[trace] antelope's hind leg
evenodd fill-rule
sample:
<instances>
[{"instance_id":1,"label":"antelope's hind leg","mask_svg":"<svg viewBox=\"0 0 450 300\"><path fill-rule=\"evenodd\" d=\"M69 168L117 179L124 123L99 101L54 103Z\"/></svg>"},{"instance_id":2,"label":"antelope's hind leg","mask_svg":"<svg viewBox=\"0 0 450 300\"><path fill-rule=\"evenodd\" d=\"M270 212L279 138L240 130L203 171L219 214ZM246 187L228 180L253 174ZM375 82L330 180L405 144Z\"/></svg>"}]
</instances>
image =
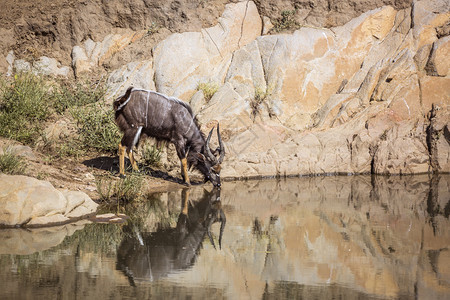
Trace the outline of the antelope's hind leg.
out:
<instances>
[{"instance_id":1,"label":"antelope's hind leg","mask_svg":"<svg viewBox=\"0 0 450 300\"><path fill-rule=\"evenodd\" d=\"M132 149L127 149L127 153L130 160L130 162L134 171L139 172L139 169L135 159L134 156Z\"/></svg>"},{"instance_id":2,"label":"antelope's hind leg","mask_svg":"<svg viewBox=\"0 0 450 300\"><path fill-rule=\"evenodd\" d=\"M126 147L127 146L123 146L122 143L120 143L118 148L119 160L119 176L121 177L125 177L125 172L124 163Z\"/></svg>"}]
</instances>

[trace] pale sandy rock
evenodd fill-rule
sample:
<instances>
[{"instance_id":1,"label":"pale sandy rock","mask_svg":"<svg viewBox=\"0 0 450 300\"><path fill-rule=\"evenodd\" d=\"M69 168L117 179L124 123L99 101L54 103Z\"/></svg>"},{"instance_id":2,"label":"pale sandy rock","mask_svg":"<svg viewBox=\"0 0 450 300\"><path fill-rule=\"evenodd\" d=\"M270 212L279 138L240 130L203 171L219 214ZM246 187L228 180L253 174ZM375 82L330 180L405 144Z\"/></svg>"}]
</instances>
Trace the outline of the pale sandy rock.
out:
<instances>
[{"instance_id":1,"label":"pale sandy rock","mask_svg":"<svg viewBox=\"0 0 450 300\"><path fill-rule=\"evenodd\" d=\"M252 1L228 4L217 25L213 27L204 29L200 32L190 32L173 34L156 46L153 52L156 87L158 91L187 101L195 94L198 84L204 82L223 82L232 57L232 52L244 46L254 40L261 32L261 21L255 5Z\"/></svg>"},{"instance_id":2,"label":"pale sandy rock","mask_svg":"<svg viewBox=\"0 0 450 300\"><path fill-rule=\"evenodd\" d=\"M58 212L58 213L52 215L44 216L39 216L33 217L25 224L22 226L33 227L50 226L54 225L67 223L71 220L69 218L65 216Z\"/></svg>"},{"instance_id":3,"label":"pale sandy rock","mask_svg":"<svg viewBox=\"0 0 450 300\"><path fill-rule=\"evenodd\" d=\"M108 91L108 98L112 99L124 93L128 87L132 86L136 88L144 89L149 90L155 90L155 84L153 80L154 76L153 64L151 60L147 60L149 61L133 62L129 63L120 68L113 71L109 76L107 81Z\"/></svg>"},{"instance_id":4,"label":"pale sandy rock","mask_svg":"<svg viewBox=\"0 0 450 300\"><path fill-rule=\"evenodd\" d=\"M197 115L205 106L206 102L203 91L201 89L194 94L190 100L190 105L195 115Z\"/></svg>"},{"instance_id":5,"label":"pale sandy rock","mask_svg":"<svg viewBox=\"0 0 450 300\"><path fill-rule=\"evenodd\" d=\"M100 42L95 42L89 38L81 45L74 46L72 50L72 65L77 76L90 71L94 71L96 67L102 65L106 60L110 58L116 53L120 51L132 43L142 38L147 34L146 29L134 32L133 31L120 34L112 34L108 35Z\"/></svg>"},{"instance_id":6,"label":"pale sandy rock","mask_svg":"<svg viewBox=\"0 0 450 300\"><path fill-rule=\"evenodd\" d=\"M12 52L10 52L7 57L8 63L9 64L8 71L9 74L13 74L15 72L28 72L32 71L34 74L38 74L57 77L59 76L67 78L70 74L71 70L68 66L62 66L56 59L43 56L37 60L31 63L23 59L16 59Z\"/></svg>"},{"instance_id":7,"label":"pale sandy rock","mask_svg":"<svg viewBox=\"0 0 450 300\"><path fill-rule=\"evenodd\" d=\"M41 226L59 224L68 222L72 219L77 219L95 212L97 205L87 195L82 192L61 192L57 190L47 181L41 181L34 178L23 176L15 176L0 174L0 224L6 226L14 226L18 225L25 226Z\"/></svg>"},{"instance_id":8,"label":"pale sandy rock","mask_svg":"<svg viewBox=\"0 0 450 300\"><path fill-rule=\"evenodd\" d=\"M429 153L427 148L425 135L423 132L423 126L414 122L402 122L397 125L384 132L380 139L374 157L373 167L375 172L379 174L396 174L425 173L429 171Z\"/></svg>"},{"instance_id":9,"label":"pale sandy rock","mask_svg":"<svg viewBox=\"0 0 450 300\"><path fill-rule=\"evenodd\" d=\"M55 76L68 77L70 72L71 71L69 67L65 66L61 66L61 65L56 59L43 56L39 58L39 60L34 62L32 67L33 71L37 74L41 74L49 76Z\"/></svg>"},{"instance_id":10,"label":"pale sandy rock","mask_svg":"<svg viewBox=\"0 0 450 300\"><path fill-rule=\"evenodd\" d=\"M255 4L253 1L243 1L226 5L225 9L216 26L202 30L202 34L205 35L205 43L208 48L215 49L211 52L217 51L222 56L246 45L254 40L258 36L261 34L262 22ZM207 35L210 39L206 38Z\"/></svg>"},{"instance_id":11,"label":"pale sandy rock","mask_svg":"<svg viewBox=\"0 0 450 300\"><path fill-rule=\"evenodd\" d=\"M92 67L93 69L95 65L90 59L87 55L85 49L81 46L74 46L72 50L72 66L76 75L84 73L91 71Z\"/></svg>"},{"instance_id":12,"label":"pale sandy rock","mask_svg":"<svg viewBox=\"0 0 450 300\"><path fill-rule=\"evenodd\" d=\"M444 77L450 75L450 62L448 58L450 51L450 36L446 36L434 42L431 51L431 53L425 68L427 71L428 75Z\"/></svg>"},{"instance_id":13,"label":"pale sandy rock","mask_svg":"<svg viewBox=\"0 0 450 300\"><path fill-rule=\"evenodd\" d=\"M374 27L383 28L383 34L378 36L385 38L376 40L362 63L361 67L354 75L344 79L346 82L339 93L330 96L326 102L313 116L312 126L323 126L327 127L334 124L337 118L348 120L348 116L354 115L358 110L358 103L361 105L368 103L379 81L381 73L386 71L392 56L395 56L401 44L406 42L402 32L407 32L402 27L410 23L410 15L407 10L402 10L395 14L395 22L392 25L392 18L394 14L389 7L377 13L374 19L378 21L381 16L385 16L386 24L382 24ZM372 26L378 23L372 21L368 23ZM348 107L347 106L351 101L352 105Z\"/></svg>"},{"instance_id":14,"label":"pale sandy rock","mask_svg":"<svg viewBox=\"0 0 450 300\"><path fill-rule=\"evenodd\" d=\"M373 45L378 45L377 40L385 38L391 30L394 24L396 13L390 6L369 12L341 27L332 29L332 31L312 28L302 28L291 35L262 36L258 40L268 87L272 89L272 93L268 97L268 102L272 112L288 127L299 130L303 130L317 121L311 119L311 114L318 110L330 97L338 91L343 81L351 79L360 68L368 53ZM364 78L365 74L378 59L373 59L365 64L365 70L348 87L355 91ZM390 47L384 46L387 50L393 51L394 45ZM374 51L378 55L384 52Z\"/></svg>"},{"instance_id":15,"label":"pale sandy rock","mask_svg":"<svg viewBox=\"0 0 450 300\"><path fill-rule=\"evenodd\" d=\"M450 126L448 123L442 132L441 138L437 141L436 148L437 152L436 155L439 166L441 172L449 172L450 170L450 146L449 148L450 142Z\"/></svg>"},{"instance_id":16,"label":"pale sandy rock","mask_svg":"<svg viewBox=\"0 0 450 300\"><path fill-rule=\"evenodd\" d=\"M381 73L374 91L371 96L371 101L386 101L389 103L400 93L405 91L401 89L409 88L410 83L409 79L417 73L412 54L409 50L406 49L401 52L392 59L385 68L385 71ZM407 85L403 85L404 81L406 81Z\"/></svg>"},{"instance_id":17,"label":"pale sandy rock","mask_svg":"<svg viewBox=\"0 0 450 300\"><path fill-rule=\"evenodd\" d=\"M119 214L107 213L106 214L96 215L95 217L91 218L92 221L96 223L122 223L126 221L129 217L123 214Z\"/></svg>"},{"instance_id":18,"label":"pale sandy rock","mask_svg":"<svg viewBox=\"0 0 450 300\"><path fill-rule=\"evenodd\" d=\"M433 108L429 114L430 120L430 124L427 130L427 143L429 148L430 156L431 166L435 172L449 172L450 168L450 111L448 108L439 106L434 103Z\"/></svg>"},{"instance_id":19,"label":"pale sandy rock","mask_svg":"<svg viewBox=\"0 0 450 300\"><path fill-rule=\"evenodd\" d=\"M307 135L290 132L287 139L269 139L269 144L262 142L253 142L251 132L255 132L256 124L230 138L228 147L243 151L231 151L238 153L235 163L228 163L223 172L231 176L286 175L332 173L414 173L427 172L429 168L428 151L425 140L425 125L421 126L419 132L412 135L408 130L398 133L398 124L403 120L415 125L431 107L431 103L445 104L450 97L448 88L444 87L448 79L427 76L423 78L417 66L424 66L428 57L427 48L422 47L423 51L420 57L415 54L414 38L409 30L410 12L406 10L397 13L390 6L369 12L341 27L332 30L334 34L318 29L302 29L291 35L266 36L258 38L258 48L260 53L267 85L274 88L265 101L280 122L288 128L300 130L308 127L310 115L316 109L313 119L313 125L321 125L326 131ZM447 143L441 142L443 161L447 161ZM250 78L248 69L243 68L233 75L240 79L239 74L248 74L244 78ZM248 148L243 147L246 141L252 141ZM321 94L327 99L322 105ZM351 122L353 118L358 118L357 122ZM331 124L336 130L328 129ZM380 102L369 104L370 100Z\"/></svg>"},{"instance_id":20,"label":"pale sandy rock","mask_svg":"<svg viewBox=\"0 0 450 300\"><path fill-rule=\"evenodd\" d=\"M343 110L347 109L343 104L351 100L356 98L354 93L343 93L341 94L335 94L330 96L325 104L319 109L311 116L312 120L312 126L316 127L324 125L328 127L332 126L337 117L341 117L339 114L341 109ZM358 107L360 102L358 98Z\"/></svg>"},{"instance_id":21,"label":"pale sandy rock","mask_svg":"<svg viewBox=\"0 0 450 300\"><path fill-rule=\"evenodd\" d=\"M403 138L399 138L387 141L382 141L378 146L374 159L374 172L378 174L399 174L425 173L429 171L429 159L425 145L418 140L411 138L405 137Z\"/></svg>"},{"instance_id":22,"label":"pale sandy rock","mask_svg":"<svg viewBox=\"0 0 450 300\"><path fill-rule=\"evenodd\" d=\"M262 19L263 25L262 34L265 35L269 33L270 31L274 26L271 21L269 17L265 16L263 16Z\"/></svg>"},{"instance_id":23,"label":"pale sandy rock","mask_svg":"<svg viewBox=\"0 0 450 300\"><path fill-rule=\"evenodd\" d=\"M421 1L413 1L413 13L414 11L413 22L414 26L413 31L414 38L417 42L417 49L418 49L425 45L434 43L438 39L437 35L436 28L448 23L450 18L450 13L448 1L444 0L435 0L431 1L423 0Z\"/></svg>"},{"instance_id":24,"label":"pale sandy rock","mask_svg":"<svg viewBox=\"0 0 450 300\"><path fill-rule=\"evenodd\" d=\"M372 160L371 147L373 140L369 135L367 131L362 131L360 134L356 135L349 136L347 141L349 145L350 149L351 165L351 173L371 173L371 164Z\"/></svg>"},{"instance_id":25,"label":"pale sandy rock","mask_svg":"<svg viewBox=\"0 0 450 300\"><path fill-rule=\"evenodd\" d=\"M269 109L286 125L294 129L304 129L308 122L308 115L316 110L321 99L321 92L328 81L332 79L335 74L333 58L326 55L330 47L334 46L334 37L330 31L310 28L303 28L290 35L279 35L265 36L258 38L258 45L262 58L262 63L264 67L264 73L267 83L267 88L270 92L267 98Z\"/></svg>"},{"instance_id":26,"label":"pale sandy rock","mask_svg":"<svg viewBox=\"0 0 450 300\"><path fill-rule=\"evenodd\" d=\"M18 59L14 61L13 66L14 66L13 70L16 72L29 72L32 70L32 66L30 63L23 59Z\"/></svg>"},{"instance_id":27,"label":"pale sandy rock","mask_svg":"<svg viewBox=\"0 0 450 300\"><path fill-rule=\"evenodd\" d=\"M225 81L231 84L236 92L245 99L255 97L255 90L261 93L265 93L267 89L266 82L264 76L264 72L261 60L261 55L259 51L258 44L255 40L253 42L242 48L235 51L226 77Z\"/></svg>"},{"instance_id":28,"label":"pale sandy rock","mask_svg":"<svg viewBox=\"0 0 450 300\"><path fill-rule=\"evenodd\" d=\"M389 58L395 55L402 43L405 43L405 35L408 33L410 21L410 10L403 10L396 13L393 27L391 23L393 14L391 10L388 8L382 12L387 13L386 22L388 24L387 28L391 28L388 34L384 38L375 40L372 47L365 57L361 67L355 74L354 76L348 79L348 83L343 91L344 92L357 92L365 78L372 68L378 69L384 65ZM401 28L408 25L407 30ZM381 27L386 27L385 23L384 25L378 25Z\"/></svg>"},{"instance_id":29,"label":"pale sandy rock","mask_svg":"<svg viewBox=\"0 0 450 300\"><path fill-rule=\"evenodd\" d=\"M415 62L419 70L424 70L428 62L432 46L431 44L427 44L418 49L414 57Z\"/></svg>"},{"instance_id":30,"label":"pale sandy rock","mask_svg":"<svg viewBox=\"0 0 450 300\"><path fill-rule=\"evenodd\" d=\"M390 6L387 6L369 17L362 25L362 32L370 34L376 38L380 40L384 39L387 35L393 26L395 21L396 13L395 9Z\"/></svg>"},{"instance_id":31,"label":"pale sandy rock","mask_svg":"<svg viewBox=\"0 0 450 300\"><path fill-rule=\"evenodd\" d=\"M86 194L80 191L70 191L64 190L66 191L62 191L63 195L67 199L67 203L64 214L67 215L72 213L81 205L86 202L88 205L87 209L93 209L95 205L93 206L89 205L94 203L88 203L90 199ZM70 217L76 217L74 216L70 215L72 216Z\"/></svg>"},{"instance_id":32,"label":"pale sandy rock","mask_svg":"<svg viewBox=\"0 0 450 300\"><path fill-rule=\"evenodd\" d=\"M432 109L432 104L436 104L440 107L445 108L450 105L450 88L449 90L450 82L450 77L423 76L420 81L420 85L422 90L422 104L426 113Z\"/></svg>"},{"instance_id":33,"label":"pale sandy rock","mask_svg":"<svg viewBox=\"0 0 450 300\"><path fill-rule=\"evenodd\" d=\"M239 127L248 126L252 123L250 113L249 103L236 92L231 84L227 83L219 89L205 106L205 107L197 116L202 125L215 120L221 123L223 128L232 128L237 131Z\"/></svg>"}]
</instances>

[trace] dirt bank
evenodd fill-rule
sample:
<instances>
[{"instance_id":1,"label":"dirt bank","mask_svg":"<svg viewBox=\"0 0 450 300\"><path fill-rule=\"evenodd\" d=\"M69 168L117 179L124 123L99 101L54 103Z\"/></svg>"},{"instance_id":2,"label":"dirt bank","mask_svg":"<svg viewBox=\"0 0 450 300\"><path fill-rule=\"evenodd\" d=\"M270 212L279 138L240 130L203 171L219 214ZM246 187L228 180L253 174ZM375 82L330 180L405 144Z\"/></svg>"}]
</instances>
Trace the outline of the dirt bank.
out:
<instances>
[{"instance_id":1,"label":"dirt bank","mask_svg":"<svg viewBox=\"0 0 450 300\"><path fill-rule=\"evenodd\" d=\"M17 58L33 60L44 55L55 58L63 65L70 65L72 48L88 38L100 42L107 34L123 32L128 29L135 31L148 30L151 34L129 49L128 53L123 53L104 63L104 67L113 68L133 60L147 59L146 52L141 50L151 48L170 34L175 32L198 31L203 28L215 25L226 3L239 1L216 0L208 1L191 1L185 0L165 1L133 0L85 1L63 0L24 0L19 2L12 0L4 0L0 12L0 37L2 41L0 48L0 72L7 72L6 56L12 50ZM255 1L261 16L268 16L273 23L281 22L284 14L289 17L288 21L296 27L303 26L331 27L341 25L364 12L387 4L399 9L410 6L412 0L357 0L349 2L317 0L311 1L280 0L276 1L261 0Z\"/></svg>"}]
</instances>

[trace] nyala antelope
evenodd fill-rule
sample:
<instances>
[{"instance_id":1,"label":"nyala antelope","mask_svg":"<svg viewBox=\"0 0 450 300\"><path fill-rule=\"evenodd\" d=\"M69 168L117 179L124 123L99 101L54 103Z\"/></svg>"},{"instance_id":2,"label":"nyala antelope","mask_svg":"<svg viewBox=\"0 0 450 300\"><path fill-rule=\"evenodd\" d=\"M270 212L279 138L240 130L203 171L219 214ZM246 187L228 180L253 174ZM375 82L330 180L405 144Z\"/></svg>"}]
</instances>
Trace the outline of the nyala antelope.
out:
<instances>
[{"instance_id":1,"label":"nyala antelope","mask_svg":"<svg viewBox=\"0 0 450 300\"><path fill-rule=\"evenodd\" d=\"M190 106L181 100L151 91L129 87L125 94L116 99L113 104L115 112L115 122L124 135L119 145L119 162L120 176L125 176L124 159L126 151L134 170L138 171L138 167L133 155L133 147L137 146L142 137L152 137L159 141L167 141L174 144L181 163L181 173L185 184L190 185L190 180L188 174L188 168L194 167L204 175L205 182L210 181L215 187L220 187L220 176L221 164L224 158L225 150L220 134L219 125L217 125L217 131L219 146L216 150L211 151L209 144L214 128L210 131L206 140L204 135L200 130Z\"/></svg>"}]
</instances>

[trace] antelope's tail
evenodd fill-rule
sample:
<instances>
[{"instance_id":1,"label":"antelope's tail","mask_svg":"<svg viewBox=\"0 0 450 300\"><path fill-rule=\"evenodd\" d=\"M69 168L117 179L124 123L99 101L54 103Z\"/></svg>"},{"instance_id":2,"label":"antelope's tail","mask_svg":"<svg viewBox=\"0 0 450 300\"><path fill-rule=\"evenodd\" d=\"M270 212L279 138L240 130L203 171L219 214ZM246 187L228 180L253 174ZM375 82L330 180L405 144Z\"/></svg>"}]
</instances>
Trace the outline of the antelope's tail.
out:
<instances>
[{"instance_id":1,"label":"antelope's tail","mask_svg":"<svg viewBox=\"0 0 450 300\"><path fill-rule=\"evenodd\" d=\"M128 102L130 99L131 93L133 89L134 88L130 86L127 90L124 95L118 97L113 103L114 110L117 111L121 110Z\"/></svg>"}]
</instances>

